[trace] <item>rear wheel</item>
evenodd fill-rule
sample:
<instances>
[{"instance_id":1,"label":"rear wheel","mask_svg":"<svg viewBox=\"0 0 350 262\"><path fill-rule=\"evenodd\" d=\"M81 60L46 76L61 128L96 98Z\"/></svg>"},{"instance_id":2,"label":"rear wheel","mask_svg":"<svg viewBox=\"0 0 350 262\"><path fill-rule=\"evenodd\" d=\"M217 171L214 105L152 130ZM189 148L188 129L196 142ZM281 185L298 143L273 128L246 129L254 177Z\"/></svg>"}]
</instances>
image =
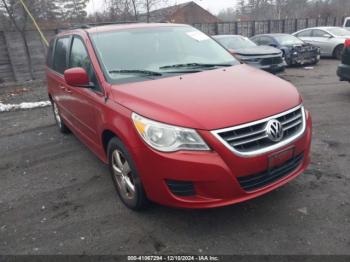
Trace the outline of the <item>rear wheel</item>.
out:
<instances>
[{"instance_id":1,"label":"rear wheel","mask_svg":"<svg viewBox=\"0 0 350 262\"><path fill-rule=\"evenodd\" d=\"M61 133L66 134L70 133L70 131L66 125L64 123L59 111L57 104L53 101L52 100L52 104L54 116L56 123Z\"/></svg>"},{"instance_id":2,"label":"rear wheel","mask_svg":"<svg viewBox=\"0 0 350 262\"><path fill-rule=\"evenodd\" d=\"M148 201L143 188L142 184L130 155L123 143L117 138L113 138L110 142L108 146L108 150L109 166L113 181L120 199L124 204L126 206L131 209L136 211L141 210L147 207Z\"/></svg>"},{"instance_id":3,"label":"rear wheel","mask_svg":"<svg viewBox=\"0 0 350 262\"><path fill-rule=\"evenodd\" d=\"M344 47L344 45L340 45L336 47L333 54L334 58L339 59L337 60L341 60Z\"/></svg>"}]
</instances>

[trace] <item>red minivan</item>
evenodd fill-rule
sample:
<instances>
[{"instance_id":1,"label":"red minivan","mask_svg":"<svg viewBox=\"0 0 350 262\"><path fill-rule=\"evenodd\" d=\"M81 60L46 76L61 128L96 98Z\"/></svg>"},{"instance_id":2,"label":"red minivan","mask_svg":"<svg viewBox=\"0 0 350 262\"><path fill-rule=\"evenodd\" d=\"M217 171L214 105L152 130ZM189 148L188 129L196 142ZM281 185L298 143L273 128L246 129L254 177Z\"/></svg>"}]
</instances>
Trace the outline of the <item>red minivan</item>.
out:
<instances>
[{"instance_id":1,"label":"red minivan","mask_svg":"<svg viewBox=\"0 0 350 262\"><path fill-rule=\"evenodd\" d=\"M53 105L54 115L59 128L63 133L72 132L98 156L104 163L108 164L120 199L129 208L137 210L145 207L149 200L164 205L186 208L210 208L234 204L260 196L282 186L302 173L310 163L311 125L310 113L305 110L301 96L293 85L277 77L239 62L224 48L205 34L190 26L177 24L125 24L88 27L60 33L51 42L47 59L48 93Z\"/></svg>"}]
</instances>

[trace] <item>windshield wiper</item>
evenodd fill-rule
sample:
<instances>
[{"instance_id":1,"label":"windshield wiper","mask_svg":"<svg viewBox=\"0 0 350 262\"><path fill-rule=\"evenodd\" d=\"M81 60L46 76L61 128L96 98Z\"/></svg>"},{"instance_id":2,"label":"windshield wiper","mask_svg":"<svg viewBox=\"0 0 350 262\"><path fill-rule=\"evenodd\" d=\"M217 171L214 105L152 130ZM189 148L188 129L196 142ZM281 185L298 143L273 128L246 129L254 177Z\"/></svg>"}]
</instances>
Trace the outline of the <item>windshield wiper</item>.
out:
<instances>
[{"instance_id":1,"label":"windshield wiper","mask_svg":"<svg viewBox=\"0 0 350 262\"><path fill-rule=\"evenodd\" d=\"M233 65L231 64L214 64L196 63L187 63L183 64L177 64L165 66L160 67L160 69L166 69L183 68L204 68L221 67L228 67Z\"/></svg>"},{"instance_id":2,"label":"windshield wiper","mask_svg":"<svg viewBox=\"0 0 350 262\"><path fill-rule=\"evenodd\" d=\"M110 70L109 73L112 74L140 74L150 76L162 76L163 74L159 72L154 71L144 70L130 69L132 70Z\"/></svg>"}]
</instances>

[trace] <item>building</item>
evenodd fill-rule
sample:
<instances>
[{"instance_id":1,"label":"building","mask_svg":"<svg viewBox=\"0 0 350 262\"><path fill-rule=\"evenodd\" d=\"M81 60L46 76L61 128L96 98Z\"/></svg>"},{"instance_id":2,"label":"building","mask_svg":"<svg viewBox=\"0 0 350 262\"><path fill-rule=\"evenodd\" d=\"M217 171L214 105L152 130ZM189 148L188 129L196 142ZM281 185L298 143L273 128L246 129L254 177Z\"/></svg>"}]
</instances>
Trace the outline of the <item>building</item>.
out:
<instances>
[{"instance_id":1,"label":"building","mask_svg":"<svg viewBox=\"0 0 350 262\"><path fill-rule=\"evenodd\" d=\"M181 23L185 24L206 23L214 23L222 21L208 11L203 8L199 5L192 1L185 3L181 4L160 9L149 12L149 16L145 14L140 15L139 20L143 22L160 22Z\"/></svg>"}]
</instances>

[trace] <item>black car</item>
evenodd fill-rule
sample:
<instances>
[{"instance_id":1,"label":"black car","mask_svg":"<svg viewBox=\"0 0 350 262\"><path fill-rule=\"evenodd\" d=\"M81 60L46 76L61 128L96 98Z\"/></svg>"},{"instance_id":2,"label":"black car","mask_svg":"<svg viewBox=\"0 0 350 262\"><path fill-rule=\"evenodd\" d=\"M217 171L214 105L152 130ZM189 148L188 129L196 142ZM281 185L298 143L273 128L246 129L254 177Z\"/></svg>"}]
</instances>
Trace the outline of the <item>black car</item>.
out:
<instances>
[{"instance_id":1,"label":"black car","mask_svg":"<svg viewBox=\"0 0 350 262\"><path fill-rule=\"evenodd\" d=\"M288 66L299 65L313 65L317 64L320 60L320 48L307 43L296 37L288 34L266 34L262 35L256 35L250 39L259 45L270 46L275 47L279 49L283 52L284 57Z\"/></svg>"},{"instance_id":2,"label":"black car","mask_svg":"<svg viewBox=\"0 0 350 262\"><path fill-rule=\"evenodd\" d=\"M350 83L350 39L349 39L345 41L344 48L342 56L342 61L338 68L338 69L337 73L340 78L341 81L349 81Z\"/></svg>"},{"instance_id":3,"label":"black car","mask_svg":"<svg viewBox=\"0 0 350 262\"><path fill-rule=\"evenodd\" d=\"M245 63L258 68L272 73L276 73L284 71L286 64L283 58L282 53L279 49L269 46L259 46L247 38L239 35L217 35L212 37L226 48L232 54L240 60Z\"/></svg>"}]
</instances>

